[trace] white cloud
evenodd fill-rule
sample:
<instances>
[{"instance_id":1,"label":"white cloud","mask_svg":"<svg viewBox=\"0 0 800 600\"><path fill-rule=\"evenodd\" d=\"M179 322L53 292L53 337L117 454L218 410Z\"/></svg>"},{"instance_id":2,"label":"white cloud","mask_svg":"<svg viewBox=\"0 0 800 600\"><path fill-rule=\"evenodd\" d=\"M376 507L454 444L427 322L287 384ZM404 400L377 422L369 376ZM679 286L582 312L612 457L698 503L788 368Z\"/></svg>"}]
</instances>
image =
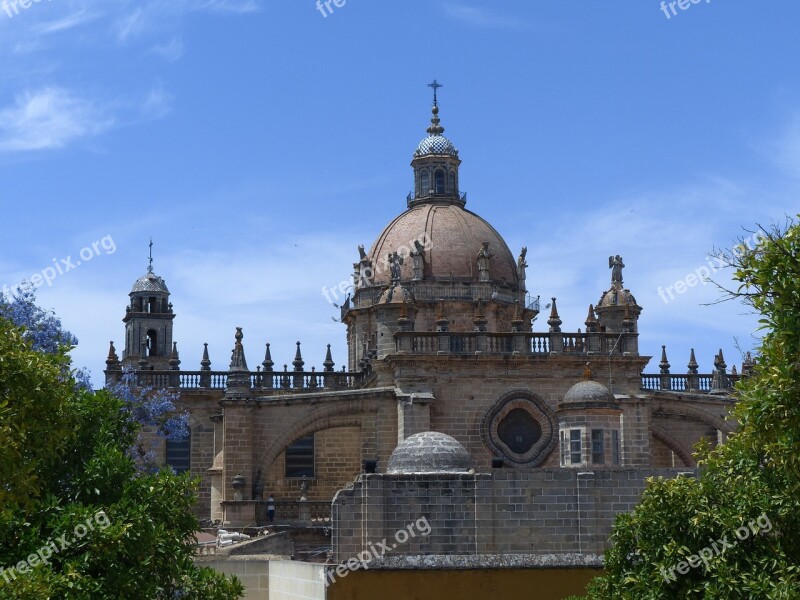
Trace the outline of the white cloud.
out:
<instances>
[{"instance_id":1,"label":"white cloud","mask_svg":"<svg viewBox=\"0 0 800 600\"><path fill-rule=\"evenodd\" d=\"M442 9L445 15L450 18L473 26L491 28L522 28L527 25L523 20L516 18L502 15L489 9L466 5L448 1L442 4Z\"/></svg>"},{"instance_id":2,"label":"white cloud","mask_svg":"<svg viewBox=\"0 0 800 600\"><path fill-rule=\"evenodd\" d=\"M13 106L0 110L0 151L24 151L60 148L77 139L94 136L107 129L113 124L113 120L92 102L80 97L69 90L58 87L46 87L35 91L28 91L18 95Z\"/></svg>"},{"instance_id":3,"label":"white cloud","mask_svg":"<svg viewBox=\"0 0 800 600\"><path fill-rule=\"evenodd\" d=\"M165 43L156 45L150 50L154 53L161 56L165 59L171 62L179 60L185 54L185 48L183 42L178 38L173 38Z\"/></svg>"},{"instance_id":4,"label":"white cloud","mask_svg":"<svg viewBox=\"0 0 800 600\"><path fill-rule=\"evenodd\" d=\"M142 117L156 119L161 118L167 115L170 111L173 98L171 94L159 86L150 90L143 101L141 108Z\"/></svg>"},{"instance_id":5,"label":"white cloud","mask_svg":"<svg viewBox=\"0 0 800 600\"><path fill-rule=\"evenodd\" d=\"M34 33L43 34L49 34L62 32L75 28L99 18L100 14L86 10L80 10L61 18L51 21L47 21L37 24L33 29Z\"/></svg>"}]
</instances>

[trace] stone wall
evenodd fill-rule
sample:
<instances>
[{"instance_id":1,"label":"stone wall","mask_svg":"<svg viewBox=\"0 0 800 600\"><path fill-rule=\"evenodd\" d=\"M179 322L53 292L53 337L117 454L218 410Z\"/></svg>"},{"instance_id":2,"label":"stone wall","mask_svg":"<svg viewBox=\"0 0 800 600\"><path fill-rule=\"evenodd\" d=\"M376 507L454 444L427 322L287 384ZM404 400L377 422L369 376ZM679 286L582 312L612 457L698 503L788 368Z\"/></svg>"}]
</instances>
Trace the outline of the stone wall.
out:
<instances>
[{"instance_id":1,"label":"stone wall","mask_svg":"<svg viewBox=\"0 0 800 600\"><path fill-rule=\"evenodd\" d=\"M545 554L588 553L601 554L605 549L616 514L630 511L639 501L647 477L655 475L675 477L679 470L625 469L608 468L591 470L541 469L536 470L498 469L488 473L470 474L360 475L351 489L339 491L333 503L333 546L335 561L341 562L371 548L380 548L379 541L394 546L391 555L456 554ZM427 536L420 533L420 518L427 521L430 530ZM410 535L395 535L404 529Z\"/></svg>"}]
</instances>

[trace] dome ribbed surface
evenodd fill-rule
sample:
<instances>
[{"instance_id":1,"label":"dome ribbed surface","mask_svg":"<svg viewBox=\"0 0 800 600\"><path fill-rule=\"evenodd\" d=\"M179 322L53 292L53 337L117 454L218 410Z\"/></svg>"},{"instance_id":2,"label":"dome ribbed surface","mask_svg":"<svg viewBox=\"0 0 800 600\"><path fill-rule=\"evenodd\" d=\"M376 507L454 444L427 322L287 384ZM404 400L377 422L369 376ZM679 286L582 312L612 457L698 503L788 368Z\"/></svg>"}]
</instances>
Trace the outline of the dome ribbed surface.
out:
<instances>
[{"instance_id":1,"label":"dome ribbed surface","mask_svg":"<svg viewBox=\"0 0 800 600\"><path fill-rule=\"evenodd\" d=\"M442 135L429 135L420 142L414 154L415 157L433 154L440 155L448 155L454 157L458 157L458 151L449 139Z\"/></svg>"},{"instance_id":2,"label":"dome ribbed surface","mask_svg":"<svg viewBox=\"0 0 800 600\"><path fill-rule=\"evenodd\" d=\"M568 390L561 403L577 403L598 402L602 403L615 402L615 398L607 388L598 382L589 380L585 380L574 385Z\"/></svg>"},{"instance_id":3,"label":"dome ribbed surface","mask_svg":"<svg viewBox=\"0 0 800 600\"><path fill-rule=\"evenodd\" d=\"M153 273L148 273L138 279L133 285L131 293L142 292L153 292L170 293L163 279Z\"/></svg>"},{"instance_id":4,"label":"dome ribbed surface","mask_svg":"<svg viewBox=\"0 0 800 600\"><path fill-rule=\"evenodd\" d=\"M424 280L459 278L463 280L478 281L478 267L477 258L482 242L488 241L491 255L489 273L492 282L517 285L516 262L504 240L492 226L479 216L455 204L430 202L415 206L398 216L387 226L374 243L369 253L369 257L375 268L374 280L376 285L387 285L390 281L390 270L384 266L388 254L398 252L406 257L401 268L401 280L406 281L413 279L413 262L407 255L414 248L413 241L418 240L426 246Z\"/></svg>"},{"instance_id":5,"label":"dome ribbed surface","mask_svg":"<svg viewBox=\"0 0 800 600\"><path fill-rule=\"evenodd\" d=\"M420 473L467 473L471 468L471 459L465 448L454 438L443 433L430 431L416 434L407 438L396 447L389 460L387 474Z\"/></svg>"}]
</instances>

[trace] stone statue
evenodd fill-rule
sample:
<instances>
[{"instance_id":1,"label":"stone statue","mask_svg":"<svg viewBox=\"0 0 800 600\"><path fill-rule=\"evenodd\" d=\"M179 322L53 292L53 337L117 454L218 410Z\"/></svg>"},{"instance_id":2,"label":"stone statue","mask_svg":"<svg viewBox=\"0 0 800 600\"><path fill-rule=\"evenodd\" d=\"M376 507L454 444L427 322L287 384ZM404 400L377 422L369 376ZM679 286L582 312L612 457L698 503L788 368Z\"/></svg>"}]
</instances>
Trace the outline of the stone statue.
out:
<instances>
[{"instance_id":1,"label":"stone statue","mask_svg":"<svg viewBox=\"0 0 800 600\"><path fill-rule=\"evenodd\" d=\"M489 241L484 241L478 254L477 259L479 275L479 281L484 282L489 282L489 261L492 256L489 252Z\"/></svg>"},{"instance_id":2,"label":"stone statue","mask_svg":"<svg viewBox=\"0 0 800 600\"><path fill-rule=\"evenodd\" d=\"M300 496L299 501L303 502L307 501L307 496L309 488L309 483L305 475L304 475L301 482L300 487Z\"/></svg>"},{"instance_id":3,"label":"stone statue","mask_svg":"<svg viewBox=\"0 0 800 600\"><path fill-rule=\"evenodd\" d=\"M401 267L403 263L403 257L396 252L388 254L388 260L390 267L391 281L395 283L399 282L401 275Z\"/></svg>"},{"instance_id":4,"label":"stone statue","mask_svg":"<svg viewBox=\"0 0 800 600\"><path fill-rule=\"evenodd\" d=\"M359 262L354 264L354 268L357 267L358 271L357 279L355 287L364 287L373 285L373 274L374 276L373 266L366 253L363 245L358 245L359 257Z\"/></svg>"},{"instance_id":5,"label":"stone statue","mask_svg":"<svg viewBox=\"0 0 800 600\"><path fill-rule=\"evenodd\" d=\"M424 258L425 248L419 240L414 240L414 244L415 248L410 253L413 263L413 280L418 281L423 279L424 275Z\"/></svg>"},{"instance_id":6,"label":"stone statue","mask_svg":"<svg viewBox=\"0 0 800 600\"><path fill-rule=\"evenodd\" d=\"M517 268L518 278L522 287L524 287L524 283L526 278L526 271L525 269L529 266L525 259L527 252L527 247L522 247L517 263Z\"/></svg>"},{"instance_id":7,"label":"stone statue","mask_svg":"<svg viewBox=\"0 0 800 600\"><path fill-rule=\"evenodd\" d=\"M609 257L609 266L612 270L611 282L613 286L621 288L623 283L622 269L625 267L623 260L619 255Z\"/></svg>"}]
</instances>

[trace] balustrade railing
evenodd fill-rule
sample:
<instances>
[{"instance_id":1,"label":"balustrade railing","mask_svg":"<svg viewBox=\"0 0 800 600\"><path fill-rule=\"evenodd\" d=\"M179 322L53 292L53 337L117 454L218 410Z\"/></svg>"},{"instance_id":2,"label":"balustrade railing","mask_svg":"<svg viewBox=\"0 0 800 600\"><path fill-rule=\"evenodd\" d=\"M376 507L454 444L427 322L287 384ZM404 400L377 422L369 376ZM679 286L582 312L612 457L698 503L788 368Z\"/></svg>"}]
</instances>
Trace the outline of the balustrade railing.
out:
<instances>
[{"instance_id":1,"label":"balustrade railing","mask_svg":"<svg viewBox=\"0 0 800 600\"><path fill-rule=\"evenodd\" d=\"M699 374L695 375L681 374L642 374L641 376L641 389L648 391L668 391L709 393L713 388L714 374ZM732 389L735 383L739 381L741 375L728 374L723 375L725 383L723 391Z\"/></svg>"},{"instance_id":2,"label":"balustrade railing","mask_svg":"<svg viewBox=\"0 0 800 600\"><path fill-rule=\"evenodd\" d=\"M358 372L330 371L293 371L271 372L258 371L249 373L250 385L252 389L267 391L271 390L282 391L306 391L318 389L337 390L360 387L365 377L364 373ZM136 372L136 381L138 386L150 386L158 388L204 389L224 389L227 385L228 371L173 371L141 370Z\"/></svg>"},{"instance_id":3,"label":"balustrade railing","mask_svg":"<svg viewBox=\"0 0 800 600\"><path fill-rule=\"evenodd\" d=\"M470 354L478 352L492 354L507 354L514 353L527 354L612 355L620 355L626 353L636 354L635 334L579 333L572 333L488 332L412 332L402 331L395 334L396 346L397 351L415 354L435 354L439 353Z\"/></svg>"}]
</instances>

